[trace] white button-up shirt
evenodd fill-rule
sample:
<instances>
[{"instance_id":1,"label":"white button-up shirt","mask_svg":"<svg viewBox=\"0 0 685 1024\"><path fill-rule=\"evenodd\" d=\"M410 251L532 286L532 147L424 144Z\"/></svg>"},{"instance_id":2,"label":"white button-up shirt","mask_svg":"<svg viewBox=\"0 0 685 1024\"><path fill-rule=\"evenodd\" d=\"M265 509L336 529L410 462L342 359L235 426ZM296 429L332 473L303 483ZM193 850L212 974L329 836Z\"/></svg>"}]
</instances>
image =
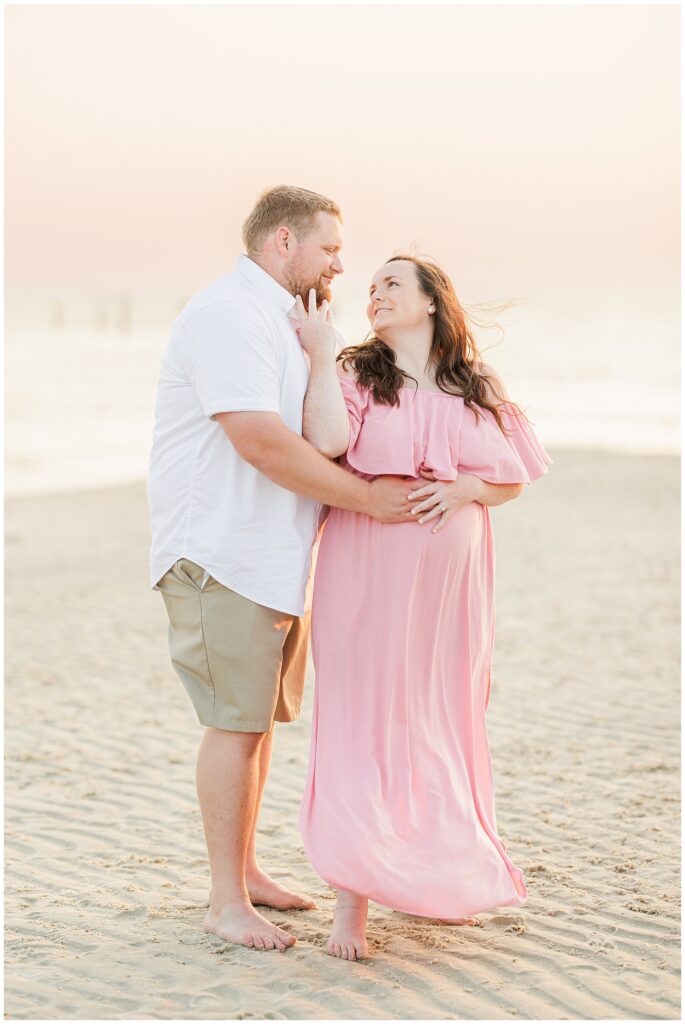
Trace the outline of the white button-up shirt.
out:
<instances>
[{"instance_id":1,"label":"white button-up shirt","mask_svg":"<svg viewBox=\"0 0 685 1024\"><path fill-rule=\"evenodd\" d=\"M156 404L156 416L148 482L152 544L150 566L152 588L176 561L183 556L202 566L217 581L258 604L302 616L313 541L316 535L320 503L279 487L238 455L219 423L211 418L216 413L236 411L264 411L278 414L289 429L301 435L303 404L309 378L309 366L288 315L294 305L294 297L246 255L240 255L233 270L193 296L173 323L171 337L163 357Z\"/></svg>"}]
</instances>

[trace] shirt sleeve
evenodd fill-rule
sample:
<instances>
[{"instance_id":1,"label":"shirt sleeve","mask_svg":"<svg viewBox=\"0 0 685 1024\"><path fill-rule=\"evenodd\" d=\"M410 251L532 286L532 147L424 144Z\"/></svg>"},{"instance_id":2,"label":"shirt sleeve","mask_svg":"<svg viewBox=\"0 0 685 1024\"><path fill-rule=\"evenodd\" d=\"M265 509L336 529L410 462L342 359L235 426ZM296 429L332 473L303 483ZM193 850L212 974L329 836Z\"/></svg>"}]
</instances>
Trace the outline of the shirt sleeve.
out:
<instances>
[{"instance_id":1,"label":"shirt sleeve","mask_svg":"<svg viewBox=\"0 0 685 1024\"><path fill-rule=\"evenodd\" d=\"M258 311L227 302L218 302L199 310L185 326L187 341L188 371L206 417L222 412L243 411L280 412L280 353L277 341Z\"/></svg>"}]
</instances>

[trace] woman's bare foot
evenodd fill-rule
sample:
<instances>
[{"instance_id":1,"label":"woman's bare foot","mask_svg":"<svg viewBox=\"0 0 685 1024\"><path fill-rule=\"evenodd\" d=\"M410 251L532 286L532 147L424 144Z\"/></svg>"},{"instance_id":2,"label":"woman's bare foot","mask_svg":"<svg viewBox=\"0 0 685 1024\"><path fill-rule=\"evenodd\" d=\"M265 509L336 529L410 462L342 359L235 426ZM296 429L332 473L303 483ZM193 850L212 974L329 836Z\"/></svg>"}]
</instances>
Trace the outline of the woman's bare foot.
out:
<instances>
[{"instance_id":1,"label":"woman's bare foot","mask_svg":"<svg viewBox=\"0 0 685 1024\"><path fill-rule=\"evenodd\" d=\"M347 960L355 960L368 958L369 954L365 931L368 911L368 900L356 894L342 890L338 892L331 934L327 943L327 950L329 954Z\"/></svg>"},{"instance_id":2,"label":"woman's bare foot","mask_svg":"<svg viewBox=\"0 0 685 1024\"><path fill-rule=\"evenodd\" d=\"M253 905L264 905L280 910L307 910L316 908L314 901L291 891L282 886L260 869L257 868L250 872L246 872L246 883L250 899Z\"/></svg>"},{"instance_id":3,"label":"woman's bare foot","mask_svg":"<svg viewBox=\"0 0 685 1024\"><path fill-rule=\"evenodd\" d=\"M449 925L459 925L482 926L482 922L478 918L471 916L471 917L452 919L438 919L442 924Z\"/></svg>"},{"instance_id":4,"label":"woman's bare foot","mask_svg":"<svg viewBox=\"0 0 685 1024\"><path fill-rule=\"evenodd\" d=\"M217 908L210 907L204 921L204 929L230 942L261 950L275 950L283 951L296 943L296 938L282 929L274 925L260 914L246 901L236 901Z\"/></svg>"}]
</instances>

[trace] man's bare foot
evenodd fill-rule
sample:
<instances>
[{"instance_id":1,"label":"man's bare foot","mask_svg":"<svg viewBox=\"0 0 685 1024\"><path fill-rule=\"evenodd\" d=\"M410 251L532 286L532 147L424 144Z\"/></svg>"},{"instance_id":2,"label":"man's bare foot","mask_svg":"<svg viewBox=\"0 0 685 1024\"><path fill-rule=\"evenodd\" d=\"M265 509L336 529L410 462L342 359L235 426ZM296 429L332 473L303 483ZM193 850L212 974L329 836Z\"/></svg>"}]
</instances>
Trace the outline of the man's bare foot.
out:
<instances>
[{"instance_id":1,"label":"man's bare foot","mask_svg":"<svg viewBox=\"0 0 685 1024\"><path fill-rule=\"evenodd\" d=\"M332 931L327 944L327 950L330 955L348 960L368 959L369 954L366 936L366 926L368 907L368 899L339 889L335 908Z\"/></svg>"},{"instance_id":2,"label":"man's bare foot","mask_svg":"<svg viewBox=\"0 0 685 1024\"><path fill-rule=\"evenodd\" d=\"M246 876L246 883L250 900L253 905L269 906L274 909L283 910L293 909L297 910L304 909L316 909L314 901L286 889L259 869ZM211 905L211 890L210 888L209 905Z\"/></svg>"},{"instance_id":3,"label":"man's bare foot","mask_svg":"<svg viewBox=\"0 0 685 1024\"><path fill-rule=\"evenodd\" d=\"M253 905L264 905L280 910L307 910L316 908L314 901L291 891L282 886L258 868L250 872L246 872L246 883L250 899Z\"/></svg>"},{"instance_id":4,"label":"man's bare foot","mask_svg":"<svg viewBox=\"0 0 685 1024\"><path fill-rule=\"evenodd\" d=\"M478 926L482 927L482 923L478 918L471 916L471 917L452 919L438 919L442 924L449 925L463 925Z\"/></svg>"},{"instance_id":5,"label":"man's bare foot","mask_svg":"<svg viewBox=\"0 0 685 1024\"><path fill-rule=\"evenodd\" d=\"M283 951L296 943L296 938L286 931L274 925L260 914L246 901L236 901L216 909L210 908L204 920L204 929L230 942L261 950L275 950Z\"/></svg>"}]
</instances>

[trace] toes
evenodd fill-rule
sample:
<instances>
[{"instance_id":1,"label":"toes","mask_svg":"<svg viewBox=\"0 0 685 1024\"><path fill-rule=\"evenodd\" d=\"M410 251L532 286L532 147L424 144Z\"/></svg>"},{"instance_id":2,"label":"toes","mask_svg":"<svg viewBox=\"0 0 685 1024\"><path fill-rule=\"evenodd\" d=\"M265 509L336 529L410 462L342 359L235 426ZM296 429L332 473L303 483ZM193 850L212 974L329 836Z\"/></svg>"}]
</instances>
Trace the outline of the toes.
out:
<instances>
[{"instance_id":1,"label":"toes","mask_svg":"<svg viewBox=\"0 0 685 1024\"><path fill-rule=\"evenodd\" d=\"M264 950L273 950L275 947L275 943L274 939L270 936L262 936L263 946Z\"/></svg>"},{"instance_id":2,"label":"toes","mask_svg":"<svg viewBox=\"0 0 685 1024\"><path fill-rule=\"evenodd\" d=\"M243 935L242 944L249 948L254 948L254 940L252 934L248 934L244 936Z\"/></svg>"},{"instance_id":3,"label":"toes","mask_svg":"<svg viewBox=\"0 0 685 1024\"><path fill-rule=\"evenodd\" d=\"M354 961L368 957L368 947L364 944L343 943L343 944L335 942L329 939L326 946L328 954L348 961Z\"/></svg>"},{"instance_id":4,"label":"toes","mask_svg":"<svg viewBox=\"0 0 685 1024\"><path fill-rule=\"evenodd\" d=\"M287 946L293 946L296 942L296 938L292 935L283 929L277 928L275 933L277 939Z\"/></svg>"},{"instance_id":5,"label":"toes","mask_svg":"<svg viewBox=\"0 0 685 1024\"><path fill-rule=\"evenodd\" d=\"M260 950L264 950L264 941L262 937L258 935L253 935L254 944L254 948Z\"/></svg>"},{"instance_id":6,"label":"toes","mask_svg":"<svg viewBox=\"0 0 685 1024\"><path fill-rule=\"evenodd\" d=\"M314 901L307 897L296 894L287 894L289 898L289 906L295 909L316 909L316 905Z\"/></svg>"}]
</instances>

